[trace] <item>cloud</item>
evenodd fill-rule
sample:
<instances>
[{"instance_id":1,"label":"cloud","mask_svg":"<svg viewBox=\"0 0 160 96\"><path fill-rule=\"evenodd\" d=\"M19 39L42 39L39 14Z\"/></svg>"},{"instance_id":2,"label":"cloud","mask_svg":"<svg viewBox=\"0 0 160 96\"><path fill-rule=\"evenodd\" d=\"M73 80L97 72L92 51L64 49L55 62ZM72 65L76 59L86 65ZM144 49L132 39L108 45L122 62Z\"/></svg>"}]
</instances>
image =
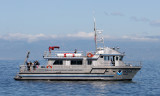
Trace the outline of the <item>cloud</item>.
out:
<instances>
[{"instance_id":1,"label":"cloud","mask_svg":"<svg viewBox=\"0 0 160 96\"><path fill-rule=\"evenodd\" d=\"M154 39L159 39L160 41L160 36L146 36L146 37Z\"/></svg>"},{"instance_id":2,"label":"cloud","mask_svg":"<svg viewBox=\"0 0 160 96\"><path fill-rule=\"evenodd\" d=\"M160 19L158 20L151 20L145 17L137 18L139 17L133 16L132 15L131 19L137 22L145 22L149 23L149 25L157 27L160 27Z\"/></svg>"},{"instance_id":3,"label":"cloud","mask_svg":"<svg viewBox=\"0 0 160 96\"><path fill-rule=\"evenodd\" d=\"M90 33L84 32L79 32L74 34L58 35L52 34L48 35L40 33L41 34L37 34L33 35L35 34L30 34L16 33L11 33L4 35L0 35L0 39L10 41L18 41L19 40L20 41L21 40L29 42L35 42L41 40L47 40L61 38L65 38L63 37L68 38L72 38L70 37L75 38L93 38L94 36L94 32L88 32Z\"/></svg>"},{"instance_id":4,"label":"cloud","mask_svg":"<svg viewBox=\"0 0 160 96\"><path fill-rule=\"evenodd\" d=\"M131 19L137 22L146 22L151 21L149 19L145 17L141 17L139 18L135 16L132 16Z\"/></svg>"},{"instance_id":5,"label":"cloud","mask_svg":"<svg viewBox=\"0 0 160 96\"><path fill-rule=\"evenodd\" d=\"M156 38L153 36L122 36L122 39L130 40L135 41L160 41L160 35L157 39L157 36Z\"/></svg>"},{"instance_id":6,"label":"cloud","mask_svg":"<svg viewBox=\"0 0 160 96\"><path fill-rule=\"evenodd\" d=\"M109 15L109 13L105 12L104 13L105 15Z\"/></svg>"},{"instance_id":7,"label":"cloud","mask_svg":"<svg viewBox=\"0 0 160 96\"><path fill-rule=\"evenodd\" d=\"M110 15L113 16L124 16L124 14L120 12L113 12L109 13L104 11L104 14L108 16Z\"/></svg>"},{"instance_id":8,"label":"cloud","mask_svg":"<svg viewBox=\"0 0 160 96\"><path fill-rule=\"evenodd\" d=\"M120 12L112 12L111 15L114 16L124 16L124 14Z\"/></svg>"},{"instance_id":9,"label":"cloud","mask_svg":"<svg viewBox=\"0 0 160 96\"><path fill-rule=\"evenodd\" d=\"M71 37L78 38L76 37L81 38L93 38L94 36L94 32L87 33L85 32L77 32L79 33L71 34L67 34L67 37Z\"/></svg>"},{"instance_id":10,"label":"cloud","mask_svg":"<svg viewBox=\"0 0 160 96\"><path fill-rule=\"evenodd\" d=\"M18 33L12 34L14 33L10 34L12 33L5 35L0 35L0 39L2 40L13 41L26 41L30 43L43 40L46 40L59 39L59 38L64 39L62 38L68 39L72 38L73 39L94 39L94 32L79 32L77 33L71 34L57 35L53 34L51 35L41 34L43 33L32 35L34 34L26 34ZM137 36L133 35L135 36L126 36L128 35L118 37L107 35L103 35L104 39L109 40L124 40L139 41L160 41L160 36L141 36L135 35Z\"/></svg>"},{"instance_id":11,"label":"cloud","mask_svg":"<svg viewBox=\"0 0 160 96\"><path fill-rule=\"evenodd\" d=\"M11 41L14 40L24 40L30 42L32 42L40 40L52 38L56 38L58 36L54 35L45 35L41 33L39 34L33 35L29 34L15 33L9 33L9 34L2 36L0 34L0 39Z\"/></svg>"},{"instance_id":12,"label":"cloud","mask_svg":"<svg viewBox=\"0 0 160 96\"><path fill-rule=\"evenodd\" d=\"M150 25L154 26L158 26L156 27L160 26L160 20L154 20L150 22Z\"/></svg>"},{"instance_id":13,"label":"cloud","mask_svg":"<svg viewBox=\"0 0 160 96\"><path fill-rule=\"evenodd\" d=\"M128 35L118 37L107 35L103 35L104 39L109 40L123 40L138 41L148 41L146 42L150 41L148 42L153 41L153 42L156 41L160 41L160 36L140 36L138 35L134 36L136 35L132 36L126 36ZM83 39L81 38L85 39L89 38L90 39L94 38L94 32L87 33L85 32L77 32L79 33L72 34L68 34L67 36L68 38L73 37L71 38L76 38Z\"/></svg>"}]
</instances>

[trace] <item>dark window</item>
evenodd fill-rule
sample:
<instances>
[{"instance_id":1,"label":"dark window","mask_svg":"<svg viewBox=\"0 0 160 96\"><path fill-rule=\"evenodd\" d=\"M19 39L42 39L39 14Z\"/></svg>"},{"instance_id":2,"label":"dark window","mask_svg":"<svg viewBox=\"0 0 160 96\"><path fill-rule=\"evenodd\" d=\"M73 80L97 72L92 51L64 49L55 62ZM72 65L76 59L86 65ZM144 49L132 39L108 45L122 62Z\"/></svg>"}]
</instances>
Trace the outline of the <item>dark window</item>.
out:
<instances>
[{"instance_id":1,"label":"dark window","mask_svg":"<svg viewBox=\"0 0 160 96\"><path fill-rule=\"evenodd\" d=\"M118 57L116 57L117 62L118 61Z\"/></svg>"},{"instance_id":2,"label":"dark window","mask_svg":"<svg viewBox=\"0 0 160 96\"><path fill-rule=\"evenodd\" d=\"M76 60L71 60L71 64L74 65L72 64L76 64Z\"/></svg>"},{"instance_id":3,"label":"dark window","mask_svg":"<svg viewBox=\"0 0 160 96\"><path fill-rule=\"evenodd\" d=\"M71 60L71 65L82 65L82 60Z\"/></svg>"},{"instance_id":4,"label":"dark window","mask_svg":"<svg viewBox=\"0 0 160 96\"><path fill-rule=\"evenodd\" d=\"M55 65L63 65L63 61L61 60L54 60L56 61L52 64Z\"/></svg>"},{"instance_id":5,"label":"dark window","mask_svg":"<svg viewBox=\"0 0 160 96\"><path fill-rule=\"evenodd\" d=\"M91 65L92 64L92 60L88 60L88 65Z\"/></svg>"},{"instance_id":6,"label":"dark window","mask_svg":"<svg viewBox=\"0 0 160 96\"><path fill-rule=\"evenodd\" d=\"M104 60L106 61L106 56L104 56Z\"/></svg>"},{"instance_id":7,"label":"dark window","mask_svg":"<svg viewBox=\"0 0 160 96\"><path fill-rule=\"evenodd\" d=\"M45 68L45 66L41 66L41 68Z\"/></svg>"},{"instance_id":8,"label":"dark window","mask_svg":"<svg viewBox=\"0 0 160 96\"><path fill-rule=\"evenodd\" d=\"M115 61L115 56L113 56L113 61Z\"/></svg>"},{"instance_id":9,"label":"dark window","mask_svg":"<svg viewBox=\"0 0 160 96\"><path fill-rule=\"evenodd\" d=\"M109 56L104 56L104 60L107 61L109 61Z\"/></svg>"},{"instance_id":10,"label":"dark window","mask_svg":"<svg viewBox=\"0 0 160 96\"><path fill-rule=\"evenodd\" d=\"M120 56L120 61L122 61L123 60L123 56Z\"/></svg>"},{"instance_id":11,"label":"dark window","mask_svg":"<svg viewBox=\"0 0 160 96\"><path fill-rule=\"evenodd\" d=\"M79 64L82 65L82 60L78 60L77 62L78 66Z\"/></svg>"}]
</instances>

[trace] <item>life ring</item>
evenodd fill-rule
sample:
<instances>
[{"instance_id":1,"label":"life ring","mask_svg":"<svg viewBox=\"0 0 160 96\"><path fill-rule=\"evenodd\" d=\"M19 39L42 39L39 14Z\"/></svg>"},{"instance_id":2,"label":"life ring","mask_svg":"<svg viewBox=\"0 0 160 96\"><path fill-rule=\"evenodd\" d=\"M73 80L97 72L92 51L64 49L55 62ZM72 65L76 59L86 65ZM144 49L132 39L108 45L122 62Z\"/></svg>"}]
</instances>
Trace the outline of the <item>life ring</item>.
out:
<instances>
[{"instance_id":1,"label":"life ring","mask_svg":"<svg viewBox=\"0 0 160 96\"><path fill-rule=\"evenodd\" d=\"M90 51L88 54L87 52L87 57L93 57L94 56Z\"/></svg>"},{"instance_id":2,"label":"life ring","mask_svg":"<svg viewBox=\"0 0 160 96\"><path fill-rule=\"evenodd\" d=\"M48 65L47 68L52 68L52 66L50 65Z\"/></svg>"}]
</instances>

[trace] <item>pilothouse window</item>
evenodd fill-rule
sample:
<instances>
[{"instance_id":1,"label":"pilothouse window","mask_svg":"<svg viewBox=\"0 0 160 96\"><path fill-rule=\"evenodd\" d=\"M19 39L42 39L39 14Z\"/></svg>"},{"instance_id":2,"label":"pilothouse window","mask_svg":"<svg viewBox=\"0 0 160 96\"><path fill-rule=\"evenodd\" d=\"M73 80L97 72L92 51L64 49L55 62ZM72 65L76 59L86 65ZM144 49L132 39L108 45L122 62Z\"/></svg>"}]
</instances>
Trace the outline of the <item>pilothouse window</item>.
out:
<instances>
[{"instance_id":1,"label":"pilothouse window","mask_svg":"<svg viewBox=\"0 0 160 96\"><path fill-rule=\"evenodd\" d=\"M118 57L116 55L116 59L118 62Z\"/></svg>"},{"instance_id":2,"label":"pilothouse window","mask_svg":"<svg viewBox=\"0 0 160 96\"><path fill-rule=\"evenodd\" d=\"M91 65L92 64L92 60L88 60L88 65Z\"/></svg>"},{"instance_id":3,"label":"pilothouse window","mask_svg":"<svg viewBox=\"0 0 160 96\"><path fill-rule=\"evenodd\" d=\"M123 56L120 56L120 61L122 61L123 60Z\"/></svg>"},{"instance_id":4,"label":"pilothouse window","mask_svg":"<svg viewBox=\"0 0 160 96\"><path fill-rule=\"evenodd\" d=\"M104 56L104 60L107 61L111 60L110 59L109 56Z\"/></svg>"},{"instance_id":5,"label":"pilothouse window","mask_svg":"<svg viewBox=\"0 0 160 96\"><path fill-rule=\"evenodd\" d=\"M104 60L107 61L107 56L104 56Z\"/></svg>"}]
</instances>

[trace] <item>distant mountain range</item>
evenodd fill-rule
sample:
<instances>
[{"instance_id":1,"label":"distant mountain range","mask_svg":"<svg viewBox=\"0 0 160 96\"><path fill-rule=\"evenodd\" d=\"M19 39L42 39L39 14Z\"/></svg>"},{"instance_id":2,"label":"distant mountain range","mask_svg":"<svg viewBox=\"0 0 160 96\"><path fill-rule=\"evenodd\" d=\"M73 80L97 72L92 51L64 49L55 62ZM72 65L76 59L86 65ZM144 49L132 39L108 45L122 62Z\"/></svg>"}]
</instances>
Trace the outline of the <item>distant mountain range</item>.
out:
<instances>
[{"instance_id":1,"label":"distant mountain range","mask_svg":"<svg viewBox=\"0 0 160 96\"><path fill-rule=\"evenodd\" d=\"M42 57L45 51L47 51L49 46L60 46L60 49L58 50L66 50L73 51L76 49L79 51L94 51L95 49L95 47L94 40L86 39L81 40L79 39L63 39L59 40L55 39L56 40L43 40L29 43L25 41L10 41L0 40L0 60L22 60L25 58L27 50L31 52L30 57L30 59L36 59L40 60L44 58ZM127 56L126 55L126 60L131 60L133 59L139 61L141 60L142 61L146 59L151 60L159 60L160 46L159 42L146 42L120 41L109 41L105 40L105 46L114 47L120 47L120 51L125 52ZM133 57L135 58L132 58Z\"/></svg>"}]
</instances>

